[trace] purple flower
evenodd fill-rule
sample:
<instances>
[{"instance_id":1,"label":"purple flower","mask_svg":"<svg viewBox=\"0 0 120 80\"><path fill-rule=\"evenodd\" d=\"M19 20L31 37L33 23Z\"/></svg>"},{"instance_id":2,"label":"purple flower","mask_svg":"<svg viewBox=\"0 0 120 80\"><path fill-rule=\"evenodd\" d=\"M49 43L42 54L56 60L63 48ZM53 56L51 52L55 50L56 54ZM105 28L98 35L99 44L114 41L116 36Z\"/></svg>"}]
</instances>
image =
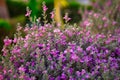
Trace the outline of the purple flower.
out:
<instances>
[{"instance_id":1,"label":"purple flower","mask_svg":"<svg viewBox=\"0 0 120 80\"><path fill-rule=\"evenodd\" d=\"M4 39L4 44L5 46L9 46L12 42L12 40L10 39Z\"/></svg>"},{"instance_id":2,"label":"purple flower","mask_svg":"<svg viewBox=\"0 0 120 80\"><path fill-rule=\"evenodd\" d=\"M91 46L88 46L86 49L86 51L90 51L91 50Z\"/></svg>"},{"instance_id":3,"label":"purple flower","mask_svg":"<svg viewBox=\"0 0 120 80\"><path fill-rule=\"evenodd\" d=\"M87 79L90 78L89 74L86 74L85 76Z\"/></svg>"},{"instance_id":4,"label":"purple flower","mask_svg":"<svg viewBox=\"0 0 120 80\"><path fill-rule=\"evenodd\" d=\"M79 72L81 71L76 71L76 75L79 77L81 73Z\"/></svg>"},{"instance_id":5,"label":"purple flower","mask_svg":"<svg viewBox=\"0 0 120 80\"><path fill-rule=\"evenodd\" d=\"M82 75L84 75L86 73L85 69L82 69L81 74Z\"/></svg>"},{"instance_id":6,"label":"purple flower","mask_svg":"<svg viewBox=\"0 0 120 80\"><path fill-rule=\"evenodd\" d=\"M83 49L79 46L77 47L77 51L82 52Z\"/></svg>"},{"instance_id":7,"label":"purple flower","mask_svg":"<svg viewBox=\"0 0 120 80\"><path fill-rule=\"evenodd\" d=\"M21 67L20 66L18 70L21 72L25 72L26 69L22 66Z\"/></svg>"},{"instance_id":8,"label":"purple flower","mask_svg":"<svg viewBox=\"0 0 120 80\"><path fill-rule=\"evenodd\" d=\"M71 54L71 59L77 61L78 61L79 57L75 54Z\"/></svg>"},{"instance_id":9,"label":"purple flower","mask_svg":"<svg viewBox=\"0 0 120 80\"><path fill-rule=\"evenodd\" d=\"M56 80L61 80L61 78L62 77L58 76L57 75Z\"/></svg>"},{"instance_id":10,"label":"purple flower","mask_svg":"<svg viewBox=\"0 0 120 80\"><path fill-rule=\"evenodd\" d=\"M50 77L50 79L48 80L55 80L55 78L54 77Z\"/></svg>"},{"instance_id":11,"label":"purple flower","mask_svg":"<svg viewBox=\"0 0 120 80\"><path fill-rule=\"evenodd\" d=\"M31 69L29 69L29 71L31 74L35 74L35 70Z\"/></svg>"},{"instance_id":12,"label":"purple flower","mask_svg":"<svg viewBox=\"0 0 120 80\"><path fill-rule=\"evenodd\" d=\"M21 50L18 46L16 49L15 47L12 51L13 54L18 53L20 53Z\"/></svg>"},{"instance_id":13,"label":"purple flower","mask_svg":"<svg viewBox=\"0 0 120 80\"><path fill-rule=\"evenodd\" d=\"M69 68L68 71L68 73L72 74L73 73L73 69L71 68Z\"/></svg>"},{"instance_id":14,"label":"purple flower","mask_svg":"<svg viewBox=\"0 0 120 80\"><path fill-rule=\"evenodd\" d=\"M44 49L42 48L46 45L42 44L38 44L39 49Z\"/></svg>"},{"instance_id":15,"label":"purple flower","mask_svg":"<svg viewBox=\"0 0 120 80\"><path fill-rule=\"evenodd\" d=\"M62 73L61 78L61 79L65 79L63 80L67 79L67 77L65 73Z\"/></svg>"},{"instance_id":16,"label":"purple flower","mask_svg":"<svg viewBox=\"0 0 120 80\"><path fill-rule=\"evenodd\" d=\"M63 53L62 52L59 56L60 59L63 59L64 57Z\"/></svg>"},{"instance_id":17,"label":"purple flower","mask_svg":"<svg viewBox=\"0 0 120 80\"><path fill-rule=\"evenodd\" d=\"M5 79L2 77L4 76L0 74L0 80L1 80Z\"/></svg>"}]
</instances>

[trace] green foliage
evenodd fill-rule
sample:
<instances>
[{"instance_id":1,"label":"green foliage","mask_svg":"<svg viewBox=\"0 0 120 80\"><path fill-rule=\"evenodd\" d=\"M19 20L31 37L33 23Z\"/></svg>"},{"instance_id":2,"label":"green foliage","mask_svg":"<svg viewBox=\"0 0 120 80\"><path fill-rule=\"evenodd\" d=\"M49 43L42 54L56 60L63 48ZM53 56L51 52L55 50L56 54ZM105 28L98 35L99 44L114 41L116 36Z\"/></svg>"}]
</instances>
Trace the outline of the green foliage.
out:
<instances>
[{"instance_id":1,"label":"green foliage","mask_svg":"<svg viewBox=\"0 0 120 80\"><path fill-rule=\"evenodd\" d=\"M2 19L0 19L0 28L3 28L7 30L10 30L11 28L10 24L6 21Z\"/></svg>"},{"instance_id":2,"label":"green foliage","mask_svg":"<svg viewBox=\"0 0 120 80\"><path fill-rule=\"evenodd\" d=\"M18 16L22 14L25 14L26 10L26 8L27 4L19 1L18 3L18 1L6 0L6 3L9 11L10 17L14 17Z\"/></svg>"}]
</instances>

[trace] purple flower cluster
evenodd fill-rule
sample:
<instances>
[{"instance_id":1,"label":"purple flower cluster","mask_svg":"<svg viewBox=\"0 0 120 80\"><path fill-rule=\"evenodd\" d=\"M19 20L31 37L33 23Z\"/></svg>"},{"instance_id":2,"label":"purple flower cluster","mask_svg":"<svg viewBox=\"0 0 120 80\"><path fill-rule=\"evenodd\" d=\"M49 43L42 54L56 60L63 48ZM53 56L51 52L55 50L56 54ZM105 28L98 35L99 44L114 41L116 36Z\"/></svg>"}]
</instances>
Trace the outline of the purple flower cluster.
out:
<instances>
[{"instance_id":1,"label":"purple flower cluster","mask_svg":"<svg viewBox=\"0 0 120 80\"><path fill-rule=\"evenodd\" d=\"M64 30L62 30L53 26L49 24L39 27L36 26L36 25L31 28L24 29L24 30L26 34L23 38L20 34L19 35L20 31L19 32L15 34L15 38L13 40L8 38L4 40L5 46L4 44L3 51L4 57L2 61L3 67L2 73L1 73L0 77L4 79L10 79L10 80L14 79L35 80L39 79L48 80L77 80L82 79L80 80L95 79L108 79L106 80L114 79L119 80L120 74L120 43L119 39L120 35L113 35L108 38L108 37L102 34L100 34L92 35L89 30L85 30L79 27L69 27L70 25ZM105 43L110 39L109 43Z\"/></svg>"},{"instance_id":2,"label":"purple flower cluster","mask_svg":"<svg viewBox=\"0 0 120 80\"><path fill-rule=\"evenodd\" d=\"M95 23L89 22L92 20L84 20L82 23L82 27L75 25L71 25L67 23L70 19L68 19L68 15L66 14L64 18L66 20L66 24L64 25L65 29L61 29L61 24L57 25L54 23L51 24L46 22L45 23L44 25L38 25L33 23L32 27L28 27L22 28L19 24L16 34L14 34L14 39L12 39L6 38L4 41L4 45L2 50L3 54L2 60L0 64L2 64L2 66L0 66L0 80L120 80L120 29L115 30L115 34L107 33L109 34L105 35L102 33L93 34L89 28L91 27L89 26L94 26ZM104 21L109 21L109 19L105 17L103 17L99 19L101 19ZM100 15L91 13L94 17L99 18ZM46 12L47 8L45 5L43 7L44 13ZM54 17L53 13L51 13L52 18ZM105 26L100 24L100 26L104 27ZM24 36L23 34L22 32L24 32Z\"/></svg>"}]
</instances>

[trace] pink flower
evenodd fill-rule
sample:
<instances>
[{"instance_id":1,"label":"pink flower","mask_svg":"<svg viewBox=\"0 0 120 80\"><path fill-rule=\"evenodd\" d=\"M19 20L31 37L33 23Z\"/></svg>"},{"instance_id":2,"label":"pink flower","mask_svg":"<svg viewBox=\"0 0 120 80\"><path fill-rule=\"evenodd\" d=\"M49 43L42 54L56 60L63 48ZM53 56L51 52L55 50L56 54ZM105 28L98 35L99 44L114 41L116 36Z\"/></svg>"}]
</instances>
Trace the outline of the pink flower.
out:
<instances>
[{"instance_id":1,"label":"pink flower","mask_svg":"<svg viewBox=\"0 0 120 80\"><path fill-rule=\"evenodd\" d=\"M55 33L59 33L60 31L60 29L56 29L58 28L54 29L53 33L54 32Z\"/></svg>"},{"instance_id":2,"label":"pink flower","mask_svg":"<svg viewBox=\"0 0 120 80\"><path fill-rule=\"evenodd\" d=\"M85 69L82 69L81 73L83 76L86 72Z\"/></svg>"},{"instance_id":3,"label":"pink flower","mask_svg":"<svg viewBox=\"0 0 120 80\"><path fill-rule=\"evenodd\" d=\"M3 69L3 74L6 74L7 73L6 69Z\"/></svg>"},{"instance_id":4,"label":"pink flower","mask_svg":"<svg viewBox=\"0 0 120 80\"><path fill-rule=\"evenodd\" d=\"M98 16L100 15L96 13L95 12L93 16L96 18L100 17Z\"/></svg>"},{"instance_id":5,"label":"pink flower","mask_svg":"<svg viewBox=\"0 0 120 80\"><path fill-rule=\"evenodd\" d=\"M9 51L5 48L7 47L3 47L2 52L3 52L3 56L6 56L8 52Z\"/></svg>"},{"instance_id":6,"label":"pink flower","mask_svg":"<svg viewBox=\"0 0 120 80\"><path fill-rule=\"evenodd\" d=\"M106 3L107 6L111 6L112 2L111 0L108 0Z\"/></svg>"},{"instance_id":7,"label":"pink flower","mask_svg":"<svg viewBox=\"0 0 120 80\"><path fill-rule=\"evenodd\" d=\"M32 11L31 10L30 11L28 7L27 9L27 13L24 15L29 17Z\"/></svg>"},{"instance_id":8,"label":"pink flower","mask_svg":"<svg viewBox=\"0 0 120 80\"><path fill-rule=\"evenodd\" d=\"M12 51L12 53L20 53L21 49L19 48L14 48Z\"/></svg>"},{"instance_id":9,"label":"pink flower","mask_svg":"<svg viewBox=\"0 0 120 80\"><path fill-rule=\"evenodd\" d=\"M62 25L59 23L57 23L57 26L60 27Z\"/></svg>"},{"instance_id":10,"label":"pink flower","mask_svg":"<svg viewBox=\"0 0 120 80\"><path fill-rule=\"evenodd\" d=\"M78 45L77 50L80 52L82 52L82 48L79 46Z\"/></svg>"},{"instance_id":11,"label":"pink flower","mask_svg":"<svg viewBox=\"0 0 120 80\"><path fill-rule=\"evenodd\" d=\"M3 80L3 75L0 74L0 80Z\"/></svg>"},{"instance_id":12,"label":"pink flower","mask_svg":"<svg viewBox=\"0 0 120 80\"><path fill-rule=\"evenodd\" d=\"M91 50L91 46L88 46L86 49L86 51L90 51Z\"/></svg>"},{"instance_id":13,"label":"pink flower","mask_svg":"<svg viewBox=\"0 0 120 80\"><path fill-rule=\"evenodd\" d=\"M71 60L72 59L76 61L78 61L78 56L76 54L72 54L71 56Z\"/></svg>"},{"instance_id":14,"label":"pink flower","mask_svg":"<svg viewBox=\"0 0 120 80\"><path fill-rule=\"evenodd\" d=\"M108 24L106 23L105 22L104 27L108 27Z\"/></svg>"},{"instance_id":15,"label":"pink flower","mask_svg":"<svg viewBox=\"0 0 120 80\"><path fill-rule=\"evenodd\" d=\"M83 23L84 26L87 27L85 26L90 26L92 24L87 20L86 19Z\"/></svg>"},{"instance_id":16,"label":"pink flower","mask_svg":"<svg viewBox=\"0 0 120 80\"><path fill-rule=\"evenodd\" d=\"M27 27L25 27L24 32L28 32L29 30L29 28Z\"/></svg>"},{"instance_id":17,"label":"pink flower","mask_svg":"<svg viewBox=\"0 0 120 80\"><path fill-rule=\"evenodd\" d=\"M113 20L112 25L116 25L117 23L118 22L114 21Z\"/></svg>"},{"instance_id":18,"label":"pink flower","mask_svg":"<svg viewBox=\"0 0 120 80\"><path fill-rule=\"evenodd\" d=\"M25 69L22 65L20 68L19 66L19 71L20 71L24 72L25 70Z\"/></svg>"},{"instance_id":19,"label":"pink flower","mask_svg":"<svg viewBox=\"0 0 120 80\"><path fill-rule=\"evenodd\" d=\"M45 69L42 73L46 74L47 72Z\"/></svg>"},{"instance_id":20,"label":"pink flower","mask_svg":"<svg viewBox=\"0 0 120 80\"><path fill-rule=\"evenodd\" d=\"M27 48L28 47L28 43L27 41L24 45L24 48Z\"/></svg>"},{"instance_id":21,"label":"pink flower","mask_svg":"<svg viewBox=\"0 0 120 80\"><path fill-rule=\"evenodd\" d=\"M53 11L49 14L51 14L51 19L55 18L54 17L54 12Z\"/></svg>"},{"instance_id":22,"label":"pink flower","mask_svg":"<svg viewBox=\"0 0 120 80\"><path fill-rule=\"evenodd\" d=\"M64 57L63 53L62 55L61 53L59 56L60 59L63 59Z\"/></svg>"},{"instance_id":23,"label":"pink flower","mask_svg":"<svg viewBox=\"0 0 120 80\"><path fill-rule=\"evenodd\" d=\"M66 22L70 21L72 19L68 17L68 13L67 12L63 18Z\"/></svg>"},{"instance_id":24,"label":"pink flower","mask_svg":"<svg viewBox=\"0 0 120 80\"><path fill-rule=\"evenodd\" d=\"M43 6L43 11L46 12L48 8L46 6L44 2L43 4L42 8Z\"/></svg>"},{"instance_id":25,"label":"pink flower","mask_svg":"<svg viewBox=\"0 0 120 80\"><path fill-rule=\"evenodd\" d=\"M108 19L105 17L103 17L102 20L105 21Z\"/></svg>"},{"instance_id":26,"label":"pink flower","mask_svg":"<svg viewBox=\"0 0 120 80\"><path fill-rule=\"evenodd\" d=\"M18 77L21 79L24 79L24 75L22 75Z\"/></svg>"},{"instance_id":27,"label":"pink flower","mask_svg":"<svg viewBox=\"0 0 120 80\"><path fill-rule=\"evenodd\" d=\"M10 39L4 39L4 42L5 46L9 46L12 42L12 40Z\"/></svg>"},{"instance_id":28,"label":"pink flower","mask_svg":"<svg viewBox=\"0 0 120 80\"><path fill-rule=\"evenodd\" d=\"M16 43L17 42L17 38L14 38L13 42Z\"/></svg>"}]
</instances>

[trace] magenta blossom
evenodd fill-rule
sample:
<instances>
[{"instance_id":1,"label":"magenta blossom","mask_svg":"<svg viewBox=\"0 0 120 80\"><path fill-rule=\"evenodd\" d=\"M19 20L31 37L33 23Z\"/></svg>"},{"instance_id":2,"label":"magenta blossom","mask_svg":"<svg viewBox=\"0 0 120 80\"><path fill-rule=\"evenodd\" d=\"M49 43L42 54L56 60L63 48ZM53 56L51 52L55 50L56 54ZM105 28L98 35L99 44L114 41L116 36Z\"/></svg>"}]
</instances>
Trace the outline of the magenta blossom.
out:
<instances>
[{"instance_id":1,"label":"magenta blossom","mask_svg":"<svg viewBox=\"0 0 120 80\"><path fill-rule=\"evenodd\" d=\"M72 54L71 57L72 60L78 61L79 57L75 54Z\"/></svg>"},{"instance_id":2,"label":"magenta blossom","mask_svg":"<svg viewBox=\"0 0 120 80\"><path fill-rule=\"evenodd\" d=\"M47 7L44 3L43 5L42 8L43 6L43 11L46 12L48 8Z\"/></svg>"},{"instance_id":3,"label":"magenta blossom","mask_svg":"<svg viewBox=\"0 0 120 80\"><path fill-rule=\"evenodd\" d=\"M30 15L32 11L28 9L30 8L27 8L27 9L27 13L25 15L26 17L30 17Z\"/></svg>"},{"instance_id":4,"label":"magenta blossom","mask_svg":"<svg viewBox=\"0 0 120 80\"><path fill-rule=\"evenodd\" d=\"M68 17L68 13L67 12L63 18L66 22L70 21L72 19Z\"/></svg>"},{"instance_id":5,"label":"magenta blossom","mask_svg":"<svg viewBox=\"0 0 120 80\"><path fill-rule=\"evenodd\" d=\"M0 80L3 80L3 75L0 75Z\"/></svg>"},{"instance_id":6,"label":"magenta blossom","mask_svg":"<svg viewBox=\"0 0 120 80\"><path fill-rule=\"evenodd\" d=\"M19 66L19 71L24 72L25 70L25 69L22 65L20 68Z\"/></svg>"},{"instance_id":7,"label":"magenta blossom","mask_svg":"<svg viewBox=\"0 0 120 80\"><path fill-rule=\"evenodd\" d=\"M12 40L10 39L4 39L4 42L5 46L9 46L12 42Z\"/></svg>"},{"instance_id":8,"label":"magenta blossom","mask_svg":"<svg viewBox=\"0 0 120 80\"><path fill-rule=\"evenodd\" d=\"M51 19L53 19L55 15L54 16L54 11L53 11L49 14L51 14Z\"/></svg>"}]
</instances>

